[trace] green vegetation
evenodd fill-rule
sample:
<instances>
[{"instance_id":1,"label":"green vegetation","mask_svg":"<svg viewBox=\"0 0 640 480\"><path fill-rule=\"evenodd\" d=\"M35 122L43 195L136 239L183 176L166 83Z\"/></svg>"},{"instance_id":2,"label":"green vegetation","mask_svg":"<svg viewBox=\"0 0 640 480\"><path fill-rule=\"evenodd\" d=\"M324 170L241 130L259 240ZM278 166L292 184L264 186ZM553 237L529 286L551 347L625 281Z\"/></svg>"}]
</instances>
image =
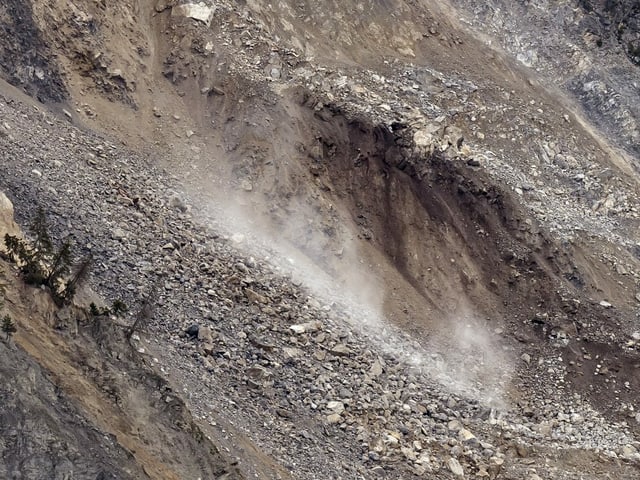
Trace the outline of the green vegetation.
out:
<instances>
[{"instance_id":1,"label":"green vegetation","mask_svg":"<svg viewBox=\"0 0 640 480\"><path fill-rule=\"evenodd\" d=\"M89 309L91 316L96 317L104 315L108 315L108 309L106 308L101 309L97 307L95 303L91 302L89 308Z\"/></svg>"},{"instance_id":2,"label":"green vegetation","mask_svg":"<svg viewBox=\"0 0 640 480\"><path fill-rule=\"evenodd\" d=\"M7 313L2 320L1 329L6 335L6 340L9 340L12 334L16 332L17 328L11 317ZM7 285L4 283L0 282L0 310L4 307L5 301L5 297ZM3 276L1 272L0 275Z\"/></svg>"},{"instance_id":3,"label":"green vegetation","mask_svg":"<svg viewBox=\"0 0 640 480\"><path fill-rule=\"evenodd\" d=\"M111 309L111 313L116 316L120 316L128 311L128 306L122 301L118 299L116 299L113 303Z\"/></svg>"},{"instance_id":4,"label":"green vegetation","mask_svg":"<svg viewBox=\"0 0 640 480\"><path fill-rule=\"evenodd\" d=\"M40 206L30 226L29 231L33 240L29 242L14 236L7 234L4 239L8 252L8 258L18 265L26 283L37 286L47 286L53 299L58 306L70 304L77 290L78 285L87 278L93 261L90 255L81 261L71 276L72 264L72 246L69 239L65 239L58 249L54 248L53 242L48 232L48 223L44 211Z\"/></svg>"},{"instance_id":5,"label":"green vegetation","mask_svg":"<svg viewBox=\"0 0 640 480\"><path fill-rule=\"evenodd\" d=\"M88 279L93 263L93 257L89 255L80 260L74 267L73 262L72 243L67 237L56 250L49 232L49 227L44 210L39 208L29 227L30 241L6 234L4 240L8 252L4 257L17 265L25 282L30 285L47 287L56 305L62 307L71 303L80 285ZM129 310L128 306L120 299L116 299L110 307L99 307L94 303L89 304L89 313L93 318L108 315L121 316ZM134 323L127 331L129 338L135 330L142 328L150 316L149 312L150 308L146 306L138 315ZM8 338L16 331L16 326L7 314L2 321L2 330ZM6 286L0 282L0 310L3 306Z\"/></svg>"},{"instance_id":6,"label":"green vegetation","mask_svg":"<svg viewBox=\"0 0 640 480\"><path fill-rule=\"evenodd\" d=\"M2 327L1 325L2 332L4 332L6 336L6 340L10 340L9 339L17 330L17 328L11 317L7 314L8 315L5 315L2 321Z\"/></svg>"},{"instance_id":7,"label":"green vegetation","mask_svg":"<svg viewBox=\"0 0 640 480\"><path fill-rule=\"evenodd\" d=\"M121 316L129 310L128 306L121 299L116 299L112 304L111 308L105 307L98 307L93 301L89 306L89 312L92 317L105 316L112 315L117 316Z\"/></svg>"}]
</instances>

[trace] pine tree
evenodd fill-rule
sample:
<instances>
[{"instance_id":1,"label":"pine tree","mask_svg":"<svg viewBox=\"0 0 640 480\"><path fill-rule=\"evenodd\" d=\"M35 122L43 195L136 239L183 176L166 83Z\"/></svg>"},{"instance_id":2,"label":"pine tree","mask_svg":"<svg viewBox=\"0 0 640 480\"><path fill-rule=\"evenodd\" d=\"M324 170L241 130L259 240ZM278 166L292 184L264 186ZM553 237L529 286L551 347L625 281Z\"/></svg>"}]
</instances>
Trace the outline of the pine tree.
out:
<instances>
[{"instance_id":1,"label":"pine tree","mask_svg":"<svg viewBox=\"0 0 640 480\"><path fill-rule=\"evenodd\" d=\"M5 333L7 341L17 330L17 328L15 324L9 315L5 315L5 316L2 321L2 325L1 330Z\"/></svg>"},{"instance_id":2,"label":"pine tree","mask_svg":"<svg viewBox=\"0 0 640 480\"><path fill-rule=\"evenodd\" d=\"M33 235L34 239L33 247L40 260L43 260L52 254L53 250L53 244L50 236L48 232L48 224L45 212L43 208L39 207L35 216L30 226L30 233Z\"/></svg>"},{"instance_id":3,"label":"pine tree","mask_svg":"<svg viewBox=\"0 0 640 480\"><path fill-rule=\"evenodd\" d=\"M46 280L46 284L53 290L57 289L59 280L70 273L71 257L71 242L67 239L66 239L55 255L53 259L49 274Z\"/></svg>"}]
</instances>

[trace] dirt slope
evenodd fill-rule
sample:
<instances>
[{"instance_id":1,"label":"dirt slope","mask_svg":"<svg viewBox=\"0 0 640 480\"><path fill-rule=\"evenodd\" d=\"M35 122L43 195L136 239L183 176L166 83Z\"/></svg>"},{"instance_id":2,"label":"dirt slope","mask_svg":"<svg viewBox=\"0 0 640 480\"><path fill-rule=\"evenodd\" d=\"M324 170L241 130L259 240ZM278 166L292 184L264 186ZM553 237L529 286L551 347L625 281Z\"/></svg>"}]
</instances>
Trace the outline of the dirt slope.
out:
<instances>
[{"instance_id":1,"label":"dirt slope","mask_svg":"<svg viewBox=\"0 0 640 480\"><path fill-rule=\"evenodd\" d=\"M181 402L162 379L154 375L151 370L126 342L121 331L105 318L88 321L83 311L58 311L46 292L22 286L14 269L2 261L2 279L5 286L3 315L10 315L16 323L18 331L11 339L0 344L3 383L0 392L2 403L2 438L0 470L3 478L60 479L64 478L135 479L180 479L186 476L214 478L243 478L203 435ZM60 333L65 328L71 329L67 335Z\"/></svg>"},{"instance_id":2,"label":"dirt slope","mask_svg":"<svg viewBox=\"0 0 640 480\"><path fill-rule=\"evenodd\" d=\"M539 1L511 9L499 2L282 2L219 2L199 7L209 16L190 18L181 2L33 1L30 8L7 2L0 20L15 41L0 47L4 77L44 100L64 101L62 122L5 99L3 183L23 222L36 202L49 204L58 236L69 232L102 260L93 283L100 292L135 300L157 271L164 275L163 306L150 338L165 374L193 397L187 401L205 426L214 404L233 427L237 439L221 441L251 458L244 472L311 478L329 467L336 478L363 475L457 475L456 459L472 474L521 478L547 457L555 460L539 471L551 478L578 478L580 462L593 479L607 471L618 478L633 478L637 471L637 310L640 264L633 89L633 58L617 65L624 75L599 81L598 64L613 68L586 40L573 56L563 48L577 40L581 28L564 30L556 16L536 16ZM330 382L316 371L321 367L341 378L358 378L378 361L382 372L339 390L341 410ZM478 411L497 383L511 429ZM458 428L439 424L460 419L484 435L489 447L457 439ZM215 338L194 340L183 332L193 322L216 329ZM288 327L320 319L324 326L297 340ZM421 402L414 390L415 385L436 389L433 382L452 391ZM572 11L577 25L586 20L577 5L561 1L557 11ZM395 357L400 351L419 359L420 375ZM503 428L527 447L521 452L495 429ZM294 287L271 274L269 268L291 277ZM32 51L43 44L51 50L34 60ZM515 449L502 471L501 452ZM422 444L429 444L431 459L422 461ZM330 456L348 444L333 468ZM435 364L443 365L444 380L437 381ZM454 386L457 376L468 380L461 391ZM592 408L597 427L584 423ZM210 419L211 435L225 436ZM318 414L327 404L341 412Z\"/></svg>"},{"instance_id":3,"label":"dirt slope","mask_svg":"<svg viewBox=\"0 0 640 480\"><path fill-rule=\"evenodd\" d=\"M214 478L243 478L229 459L224 457L198 427L182 402L163 379L154 373L152 367L126 340L123 325L106 316L93 317L86 312L89 301L101 301L84 287L76 297L76 304L62 308L57 307L46 290L25 286L16 265L3 256L0 260L0 307L3 318L10 317L18 330L11 338L4 335L0 347L1 368L0 407L2 441L0 445L0 475L4 478L59 479L79 478L112 479L180 479L186 476ZM0 233L23 236L13 219L13 205L1 194Z\"/></svg>"}]
</instances>

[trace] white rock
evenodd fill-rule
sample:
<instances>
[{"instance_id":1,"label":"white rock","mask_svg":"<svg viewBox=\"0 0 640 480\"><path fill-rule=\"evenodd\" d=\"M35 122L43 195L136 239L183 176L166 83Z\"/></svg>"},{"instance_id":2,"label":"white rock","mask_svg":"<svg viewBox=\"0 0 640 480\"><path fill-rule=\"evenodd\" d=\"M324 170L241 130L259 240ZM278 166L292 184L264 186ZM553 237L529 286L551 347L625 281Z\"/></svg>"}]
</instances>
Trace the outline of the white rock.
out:
<instances>
[{"instance_id":1,"label":"white rock","mask_svg":"<svg viewBox=\"0 0 640 480\"><path fill-rule=\"evenodd\" d=\"M0 249L4 249L4 236L7 234L16 236L20 236L20 230L14 220L14 209L12 203L4 193L0 191Z\"/></svg>"},{"instance_id":2,"label":"white rock","mask_svg":"<svg viewBox=\"0 0 640 480\"><path fill-rule=\"evenodd\" d=\"M383 373L383 368L379 360L375 360L371 367L369 372L373 377L377 377Z\"/></svg>"},{"instance_id":3,"label":"white rock","mask_svg":"<svg viewBox=\"0 0 640 480\"><path fill-rule=\"evenodd\" d=\"M632 445L624 445L621 449L620 453L623 458L630 459L636 459L638 455L638 452L636 448Z\"/></svg>"},{"instance_id":4,"label":"white rock","mask_svg":"<svg viewBox=\"0 0 640 480\"><path fill-rule=\"evenodd\" d=\"M437 125L428 125L423 128L416 131L413 136L413 140L416 147L424 149L428 149L433 144L434 140L434 135L440 127Z\"/></svg>"},{"instance_id":5,"label":"white rock","mask_svg":"<svg viewBox=\"0 0 640 480\"><path fill-rule=\"evenodd\" d=\"M307 332L314 332L319 331L322 327L322 323L319 321L310 321L312 322L307 322L303 324L293 325L289 327L295 333L299 334Z\"/></svg>"},{"instance_id":6,"label":"white rock","mask_svg":"<svg viewBox=\"0 0 640 480\"><path fill-rule=\"evenodd\" d=\"M340 414L334 413L327 416L326 419L329 424L336 424L342 422L342 418Z\"/></svg>"},{"instance_id":7,"label":"white rock","mask_svg":"<svg viewBox=\"0 0 640 480\"><path fill-rule=\"evenodd\" d=\"M289 347L287 347L283 348L284 357L290 359L302 356L303 355L303 351L301 349Z\"/></svg>"},{"instance_id":8,"label":"white rock","mask_svg":"<svg viewBox=\"0 0 640 480\"><path fill-rule=\"evenodd\" d=\"M463 468L456 458L449 458L447 461L447 465L450 471L456 476L462 478L464 478L464 472Z\"/></svg>"},{"instance_id":9,"label":"white rock","mask_svg":"<svg viewBox=\"0 0 640 480\"><path fill-rule=\"evenodd\" d=\"M213 332L211 328L207 326L200 326L198 330L198 340L205 342L209 342L213 341L214 337Z\"/></svg>"},{"instance_id":10,"label":"white rock","mask_svg":"<svg viewBox=\"0 0 640 480\"><path fill-rule=\"evenodd\" d=\"M293 332L297 334L301 334L305 332L306 331L304 325L293 325L289 327Z\"/></svg>"},{"instance_id":11,"label":"white rock","mask_svg":"<svg viewBox=\"0 0 640 480\"><path fill-rule=\"evenodd\" d=\"M341 414L340 413L344 412L345 408L343 403L339 401L331 401L327 403L327 409L335 413Z\"/></svg>"},{"instance_id":12,"label":"white rock","mask_svg":"<svg viewBox=\"0 0 640 480\"><path fill-rule=\"evenodd\" d=\"M207 5L203 2L196 4L193 3L174 6L171 12L171 17L187 17L204 23L209 27L214 16L215 8Z\"/></svg>"},{"instance_id":13,"label":"white rock","mask_svg":"<svg viewBox=\"0 0 640 480\"><path fill-rule=\"evenodd\" d=\"M464 428L459 420L451 420L447 425L449 430L456 432L458 432Z\"/></svg>"},{"instance_id":14,"label":"white rock","mask_svg":"<svg viewBox=\"0 0 640 480\"><path fill-rule=\"evenodd\" d=\"M126 237L126 234L124 230L118 227L112 231L112 238L117 240L122 239Z\"/></svg>"},{"instance_id":15,"label":"white rock","mask_svg":"<svg viewBox=\"0 0 640 480\"><path fill-rule=\"evenodd\" d=\"M458 437L461 441L466 442L470 442L476 440L476 436L470 431L464 428L458 432Z\"/></svg>"}]
</instances>

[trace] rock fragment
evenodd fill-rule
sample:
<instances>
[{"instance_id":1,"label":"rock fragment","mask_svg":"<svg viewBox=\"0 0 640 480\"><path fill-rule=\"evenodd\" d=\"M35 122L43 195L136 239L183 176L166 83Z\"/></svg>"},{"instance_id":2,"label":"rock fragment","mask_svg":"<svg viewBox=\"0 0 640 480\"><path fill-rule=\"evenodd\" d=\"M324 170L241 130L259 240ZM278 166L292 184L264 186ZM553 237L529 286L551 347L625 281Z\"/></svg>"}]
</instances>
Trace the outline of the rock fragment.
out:
<instances>
[{"instance_id":1,"label":"rock fragment","mask_svg":"<svg viewBox=\"0 0 640 480\"><path fill-rule=\"evenodd\" d=\"M208 27L209 27L214 16L215 8L210 6L203 2L196 3L189 3L173 6L171 13L171 17L187 17L202 22Z\"/></svg>"}]
</instances>

